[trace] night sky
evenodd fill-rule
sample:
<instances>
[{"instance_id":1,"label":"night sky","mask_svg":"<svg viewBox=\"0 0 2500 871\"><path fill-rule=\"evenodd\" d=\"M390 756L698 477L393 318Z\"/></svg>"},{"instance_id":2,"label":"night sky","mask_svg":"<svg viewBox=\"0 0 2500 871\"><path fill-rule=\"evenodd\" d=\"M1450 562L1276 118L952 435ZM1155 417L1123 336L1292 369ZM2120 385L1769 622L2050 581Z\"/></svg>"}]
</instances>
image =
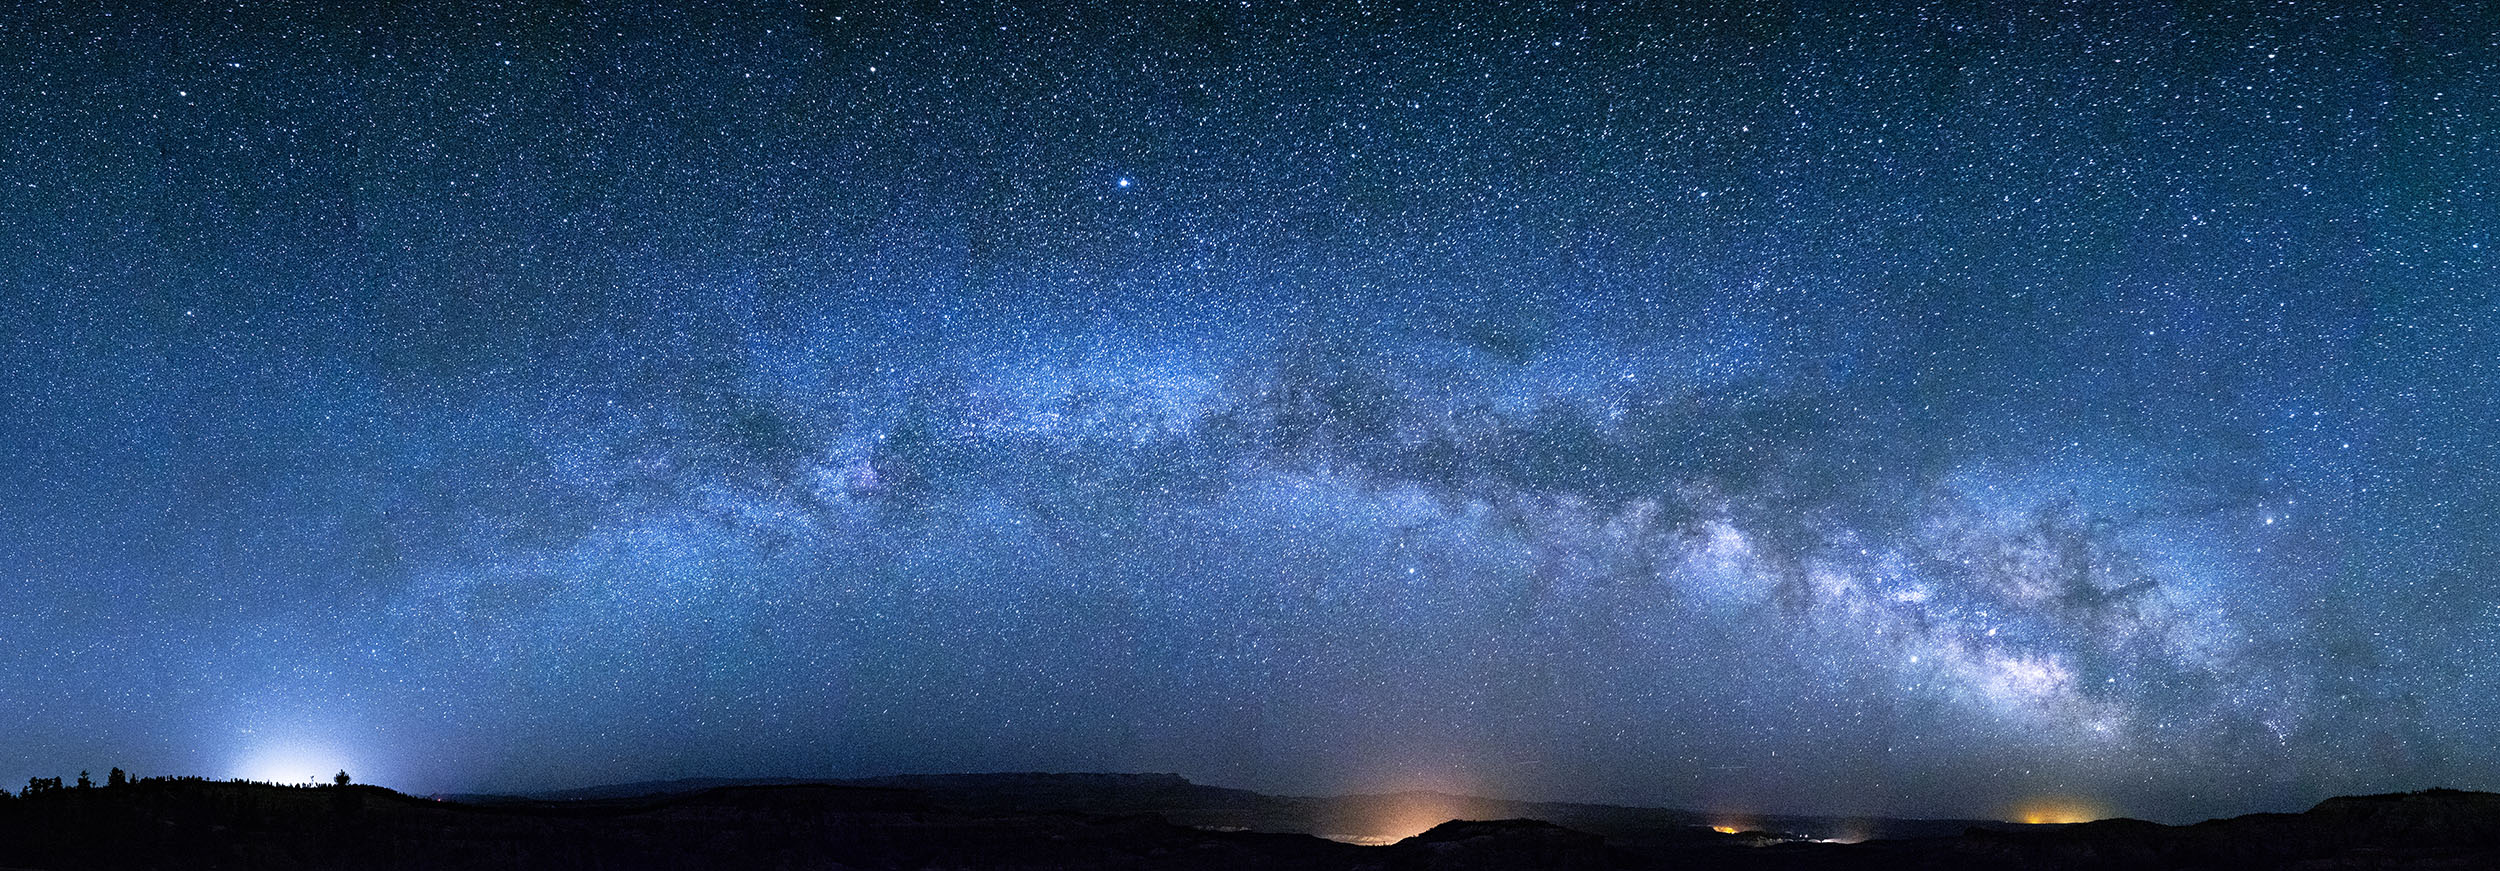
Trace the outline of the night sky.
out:
<instances>
[{"instance_id":1,"label":"night sky","mask_svg":"<svg viewBox=\"0 0 2500 871\"><path fill-rule=\"evenodd\" d=\"M2476 3L1732 3L1721 5L1177 2L1133 6L925 3L627 4L10 4L0 30L0 785L87 769L296 780L337 770L409 792L550 788L653 778L1011 770L1170 771L1222 785L1300 794L1407 789L1769 811L2003 816L2040 801L2169 821L2303 806L2334 793L2500 785L2500 102L2500 20Z\"/></svg>"}]
</instances>

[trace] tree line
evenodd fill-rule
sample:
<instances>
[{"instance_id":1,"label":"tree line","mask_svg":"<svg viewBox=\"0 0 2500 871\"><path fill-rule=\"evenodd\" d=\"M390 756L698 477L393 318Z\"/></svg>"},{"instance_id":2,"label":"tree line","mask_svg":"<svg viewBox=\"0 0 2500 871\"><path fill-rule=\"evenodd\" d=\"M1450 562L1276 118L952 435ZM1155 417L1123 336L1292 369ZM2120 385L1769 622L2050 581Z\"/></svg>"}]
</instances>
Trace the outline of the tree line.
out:
<instances>
[{"instance_id":1,"label":"tree line","mask_svg":"<svg viewBox=\"0 0 2500 871\"><path fill-rule=\"evenodd\" d=\"M74 787L65 785L62 777L31 777L22 791L14 795L4 788L0 788L0 801L37 798L71 789L97 789L89 771L81 770L78 774ZM209 778L194 776L180 776L135 778L120 768L114 767L109 770L104 788L116 788L145 783L199 783L212 782ZM342 769L332 779L333 784L343 787L352 783L352 777ZM258 782L243 778L235 778L226 782L239 783L253 783Z\"/></svg>"}]
</instances>

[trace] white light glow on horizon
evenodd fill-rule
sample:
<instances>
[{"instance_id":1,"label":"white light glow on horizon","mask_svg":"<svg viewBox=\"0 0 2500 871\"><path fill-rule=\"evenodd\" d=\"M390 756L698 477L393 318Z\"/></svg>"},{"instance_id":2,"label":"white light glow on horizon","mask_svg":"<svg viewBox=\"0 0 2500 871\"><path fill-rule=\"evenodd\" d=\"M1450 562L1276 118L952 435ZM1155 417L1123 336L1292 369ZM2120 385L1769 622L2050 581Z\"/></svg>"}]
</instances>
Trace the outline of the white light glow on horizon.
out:
<instances>
[{"instance_id":1,"label":"white light glow on horizon","mask_svg":"<svg viewBox=\"0 0 2500 871\"><path fill-rule=\"evenodd\" d=\"M300 785L310 783L329 783L338 772L345 771L356 778L357 766L342 753L333 748L317 743L290 743L264 746L255 749L237 761L232 767L232 776L257 781L289 785Z\"/></svg>"}]
</instances>

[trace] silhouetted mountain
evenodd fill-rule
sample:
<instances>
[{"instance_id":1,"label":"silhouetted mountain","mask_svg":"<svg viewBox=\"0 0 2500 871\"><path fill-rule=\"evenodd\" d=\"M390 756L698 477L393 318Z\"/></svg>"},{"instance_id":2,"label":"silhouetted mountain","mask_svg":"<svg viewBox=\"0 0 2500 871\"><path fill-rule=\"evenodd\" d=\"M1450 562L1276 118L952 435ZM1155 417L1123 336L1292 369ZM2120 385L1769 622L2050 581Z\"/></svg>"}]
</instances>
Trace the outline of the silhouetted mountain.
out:
<instances>
[{"instance_id":1,"label":"silhouetted mountain","mask_svg":"<svg viewBox=\"0 0 2500 871\"><path fill-rule=\"evenodd\" d=\"M1317 871L1498 871L1502 869L2011 869L2051 871L2106 869L2442 869L2500 867L2500 795L2446 790L2331 799L2301 814L2261 814L2175 827L2128 819L2058 826L1975 827L1957 835L1839 845L1777 832L1723 834L1679 823L1643 828L1629 823L1680 812L1613 807L1622 837L1528 817L1440 822L1389 846L1359 846L1302 834L1221 830L1178 824L1159 814L1034 810L1038 806L1145 806L1161 800L1206 813L1226 805L1253 806L1244 814L1297 812L1298 802L1464 799L1427 793L1298 800L1202 786L1171 775L967 775L875 779L872 783L735 785L671 792L689 782L574 791L580 798L518 797L480 804L416 798L369 786L298 787L160 779L98 788L58 789L0 804L0 868L541 869L959 868L964 869L1313 869Z\"/></svg>"},{"instance_id":2,"label":"silhouetted mountain","mask_svg":"<svg viewBox=\"0 0 2500 871\"><path fill-rule=\"evenodd\" d=\"M415 798L368 786L301 788L237 783L152 782L110 789L67 790L0 805L0 868L386 869L883 868L1357 868L1360 849L1305 836L1207 832L1171 824L1153 816L977 815L936 807L910 791L825 785L736 786L647 800L617 799L477 805Z\"/></svg>"},{"instance_id":3,"label":"silhouetted mountain","mask_svg":"<svg viewBox=\"0 0 2500 871\"><path fill-rule=\"evenodd\" d=\"M632 783L516 796L446 796L477 803L616 799L684 794L730 785L775 785L807 782L913 790L937 805L978 812L1123 814L1156 813L1178 824L1214 829L1304 833L1361 843L1390 843L1444 820L1539 819L1617 839L1720 842L1725 838L1710 827L1733 823L1772 840L1831 839L1851 841L1955 836L1973 827L2019 828L2015 824L1986 820L1707 814L1686 810L1584 803L1520 801L1426 791L1315 797L1269 795L1251 791L1198 784L1171 773L1049 773L1019 772L893 776L827 781L786 779L694 779Z\"/></svg>"},{"instance_id":4,"label":"silhouetted mountain","mask_svg":"<svg viewBox=\"0 0 2500 871\"><path fill-rule=\"evenodd\" d=\"M1639 864L1635 857L1608 849L1603 836L1577 831L1530 818L1488 821L1450 820L1395 845L1413 857L1408 860L1435 869L1485 869L1549 869L1553 871L1572 871L1614 868Z\"/></svg>"},{"instance_id":5,"label":"silhouetted mountain","mask_svg":"<svg viewBox=\"0 0 2500 871\"><path fill-rule=\"evenodd\" d=\"M2387 868L2500 868L2500 794L2430 789L2424 792L2331 798L2300 814L2255 814L2176 827L2135 820L2106 820L2038 831L2006 832L1974 831L1958 841L1957 850L1995 866L2036 869L2163 868Z\"/></svg>"}]
</instances>

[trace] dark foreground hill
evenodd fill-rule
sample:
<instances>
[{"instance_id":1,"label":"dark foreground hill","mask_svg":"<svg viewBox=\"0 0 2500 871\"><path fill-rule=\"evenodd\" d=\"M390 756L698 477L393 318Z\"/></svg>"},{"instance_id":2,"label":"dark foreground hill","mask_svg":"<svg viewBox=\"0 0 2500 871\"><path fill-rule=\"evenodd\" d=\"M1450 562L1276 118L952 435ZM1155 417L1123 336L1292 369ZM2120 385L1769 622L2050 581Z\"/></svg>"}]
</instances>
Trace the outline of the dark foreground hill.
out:
<instances>
[{"instance_id":1,"label":"dark foreground hill","mask_svg":"<svg viewBox=\"0 0 2500 871\"><path fill-rule=\"evenodd\" d=\"M2446 791L2331 799L2302 814L2262 814L2176 827L2123 819L2068 826L1973 829L1958 835L1834 845L1763 833L1625 829L1618 837L1527 819L1445 823L1389 846L1358 846L1300 834L1208 830L1147 813L1112 814L1024 809L1069 800L1068 793L1135 795L1134 784L1077 779L1055 784L1031 775L1006 795L966 803L968 780L940 789L818 784L738 785L671 794L477 804L416 798L365 786L311 788L171 780L61 791L0 803L0 869L232 868L515 869L1314 869L1318 871L1495 871L1499 869L2347 869L2500 868L2500 795ZM1184 781L1162 784L1193 804L1258 796L1191 793Z\"/></svg>"},{"instance_id":2,"label":"dark foreground hill","mask_svg":"<svg viewBox=\"0 0 2500 871\"><path fill-rule=\"evenodd\" d=\"M892 776L834 781L808 781L784 778L737 780L711 778L619 784L514 797L482 795L456 797L481 804L660 798L722 787L814 783L908 790L942 806L988 814L1078 813L1112 815L1153 813L1179 824L1208 829L1304 833L1357 843L1391 843L1445 820L1535 819L1606 836L1612 841L1725 841L1713 826L1782 833L1789 838L1854 841L1954 836L1972 828L2022 828L2016 824L1985 820L1777 815L1730 816L1676 809L1581 803L1519 801L1426 791L1328 796L1282 796L1194 783L1178 774L1100 773L985 773Z\"/></svg>"}]
</instances>

